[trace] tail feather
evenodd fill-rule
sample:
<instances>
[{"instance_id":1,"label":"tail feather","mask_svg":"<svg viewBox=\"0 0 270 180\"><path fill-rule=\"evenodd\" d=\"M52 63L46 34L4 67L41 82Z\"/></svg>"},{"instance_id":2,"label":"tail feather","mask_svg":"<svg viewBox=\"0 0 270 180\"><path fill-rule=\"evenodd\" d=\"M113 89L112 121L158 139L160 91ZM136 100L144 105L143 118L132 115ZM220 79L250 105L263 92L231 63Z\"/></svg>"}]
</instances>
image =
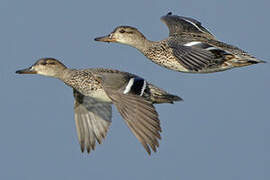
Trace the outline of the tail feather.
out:
<instances>
[{"instance_id":1,"label":"tail feather","mask_svg":"<svg viewBox=\"0 0 270 180\"><path fill-rule=\"evenodd\" d=\"M182 101L184 100L180 97L175 95L169 94L164 94L164 95L156 97L156 99L155 97L156 103L170 103L172 104L177 101Z\"/></svg>"},{"instance_id":2,"label":"tail feather","mask_svg":"<svg viewBox=\"0 0 270 180\"><path fill-rule=\"evenodd\" d=\"M163 90L151 84L148 84L148 85L150 92L150 98L153 103L172 103L172 104L176 101L180 101L184 100L180 97L176 95L170 94Z\"/></svg>"},{"instance_id":3,"label":"tail feather","mask_svg":"<svg viewBox=\"0 0 270 180\"><path fill-rule=\"evenodd\" d=\"M240 67L247 66L260 63L266 63L266 61L259 60L255 58L252 58L248 59L234 59L229 61L230 64L234 67Z\"/></svg>"},{"instance_id":4,"label":"tail feather","mask_svg":"<svg viewBox=\"0 0 270 180\"><path fill-rule=\"evenodd\" d=\"M254 60L248 60L248 63L253 64L262 63L266 63L268 62L261 60L256 60L258 59Z\"/></svg>"}]
</instances>

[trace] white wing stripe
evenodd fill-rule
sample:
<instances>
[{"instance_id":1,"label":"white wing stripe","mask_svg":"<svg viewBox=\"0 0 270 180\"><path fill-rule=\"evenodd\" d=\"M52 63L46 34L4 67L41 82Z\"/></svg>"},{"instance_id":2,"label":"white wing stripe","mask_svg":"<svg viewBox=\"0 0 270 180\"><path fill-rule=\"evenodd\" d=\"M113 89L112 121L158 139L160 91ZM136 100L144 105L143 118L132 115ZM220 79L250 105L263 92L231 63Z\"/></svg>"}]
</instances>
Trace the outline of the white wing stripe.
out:
<instances>
[{"instance_id":1,"label":"white wing stripe","mask_svg":"<svg viewBox=\"0 0 270 180\"><path fill-rule=\"evenodd\" d=\"M213 47L209 47L207 48L205 49L210 51L211 50L217 50L219 48Z\"/></svg>"},{"instance_id":2,"label":"white wing stripe","mask_svg":"<svg viewBox=\"0 0 270 180\"><path fill-rule=\"evenodd\" d=\"M140 96L142 96L146 87L146 81L144 80L143 86L141 90Z\"/></svg>"},{"instance_id":3,"label":"white wing stripe","mask_svg":"<svg viewBox=\"0 0 270 180\"><path fill-rule=\"evenodd\" d=\"M198 30L204 33L204 31L199 28L196 24L189 20L185 19L182 19L196 27Z\"/></svg>"},{"instance_id":4,"label":"white wing stripe","mask_svg":"<svg viewBox=\"0 0 270 180\"><path fill-rule=\"evenodd\" d=\"M193 46L199 44L201 44L201 42L197 41L194 41L184 44L184 46Z\"/></svg>"},{"instance_id":5,"label":"white wing stripe","mask_svg":"<svg viewBox=\"0 0 270 180\"><path fill-rule=\"evenodd\" d=\"M132 86L134 82L134 78L131 78L128 83L123 93L126 94L130 91Z\"/></svg>"}]
</instances>

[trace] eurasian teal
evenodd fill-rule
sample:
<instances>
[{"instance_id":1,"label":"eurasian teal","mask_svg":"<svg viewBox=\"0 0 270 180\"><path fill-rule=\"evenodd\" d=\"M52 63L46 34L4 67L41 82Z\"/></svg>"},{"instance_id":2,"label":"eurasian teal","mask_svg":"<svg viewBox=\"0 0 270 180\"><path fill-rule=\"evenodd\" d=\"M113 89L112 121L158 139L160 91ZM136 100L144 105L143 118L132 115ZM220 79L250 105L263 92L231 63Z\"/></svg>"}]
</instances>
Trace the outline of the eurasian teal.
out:
<instances>
[{"instance_id":1,"label":"eurasian teal","mask_svg":"<svg viewBox=\"0 0 270 180\"><path fill-rule=\"evenodd\" d=\"M96 41L109 42L114 42L128 45L134 47L155 63L169 69L177 71L192 73L209 73L227 70L236 67L240 67L265 62L255 58L244 51L236 47L217 40L214 35L210 33L207 29L202 26L200 22L194 19L182 16L172 15L172 13L168 13L167 15L161 17L161 20L169 27L169 38L156 42L148 40L140 31L133 27L129 26L118 26L113 32L106 36L95 38Z\"/></svg>"},{"instance_id":2,"label":"eurasian teal","mask_svg":"<svg viewBox=\"0 0 270 180\"><path fill-rule=\"evenodd\" d=\"M78 138L80 143L82 152L86 149L88 153L95 148L96 140L100 145L105 137L111 123L112 111L111 104L114 104L130 129L141 143L148 153L151 154L151 148L155 153L159 144L158 140L161 139L160 133L161 131L160 122L153 103L172 103L175 101L181 101L180 97L170 94L148 82L142 78L133 74L116 70L99 68L85 69L75 70L77 69L69 69L59 61L53 58L43 58L38 60L35 64L28 68L16 71L19 74L38 74L56 78L62 81L67 85L73 88L73 93L75 101L74 105L75 119Z\"/></svg>"}]
</instances>

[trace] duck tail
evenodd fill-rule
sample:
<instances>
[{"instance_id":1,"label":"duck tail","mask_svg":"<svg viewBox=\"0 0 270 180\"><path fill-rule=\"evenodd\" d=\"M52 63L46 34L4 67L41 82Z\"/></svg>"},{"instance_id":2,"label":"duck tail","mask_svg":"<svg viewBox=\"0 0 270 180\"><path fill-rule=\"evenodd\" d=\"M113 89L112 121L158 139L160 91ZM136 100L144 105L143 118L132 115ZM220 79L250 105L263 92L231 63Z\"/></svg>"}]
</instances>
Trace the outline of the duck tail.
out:
<instances>
[{"instance_id":1,"label":"duck tail","mask_svg":"<svg viewBox=\"0 0 270 180\"><path fill-rule=\"evenodd\" d=\"M150 97L152 102L155 103L170 103L172 104L177 101L181 101L184 100L180 97L176 95L170 94L163 90L151 84L148 85L150 92Z\"/></svg>"},{"instance_id":2,"label":"duck tail","mask_svg":"<svg viewBox=\"0 0 270 180\"><path fill-rule=\"evenodd\" d=\"M244 59L235 61L237 62L232 61L233 66L238 67L246 66L260 63L268 63L265 61L254 58L249 58L251 59Z\"/></svg>"},{"instance_id":3,"label":"duck tail","mask_svg":"<svg viewBox=\"0 0 270 180\"><path fill-rule=\"evenodd\" d=\"M177 101L182 101L184 100L180 97L176 95L168 94L164 94L164 95L156 97L156 103L170 103L172 104Z\"/></svg>"},{"instance_id":4,"label":"duck tail","mask_svg":"<svg viewBox=\"0 0 270 180\"><path fill-rule=\"evenodd\" d=\"M261 60L254 58L250 59L247 59L247 63L254 64L262 63L266 63L266 61Z\"/></svg>"}]
</instances>

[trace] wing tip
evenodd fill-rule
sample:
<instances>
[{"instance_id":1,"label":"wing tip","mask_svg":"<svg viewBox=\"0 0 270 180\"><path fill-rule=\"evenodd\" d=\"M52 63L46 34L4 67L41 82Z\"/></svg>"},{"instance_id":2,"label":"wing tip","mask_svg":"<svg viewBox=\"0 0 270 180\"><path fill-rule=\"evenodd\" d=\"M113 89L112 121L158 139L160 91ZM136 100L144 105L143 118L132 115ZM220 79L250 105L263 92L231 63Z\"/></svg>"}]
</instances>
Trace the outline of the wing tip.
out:
<instances>
[{"instance_id":1,"label":"wing tip","mask_svg":"<svg viewBox=\"0 0 270 180\"><path fill-rule=\"evenodd\" d=\"M81 144L80 148L82 153L84 153L84 145Z\"/></svg>"},{"instance_id":2,"label":"wing tip","mask_svg":"<svg viewBox=\"0 0 270 180\"><path fill-rule=\"evenodd\" d=\"M87 148L87 153L90 154L91 149L89 145Z\"/></svg>"},{"instance_id":3,"label":"wing tip","mask_svg":"<svg viewBox=\"0 0 270 180\"><path fill-rule=\"evenodd\" d=\"M161 16L161 19L169 16L172 16L172 12L170 11L165 15Z\"/></svg>"},{"instance_id":4,"label":"wing tip","mask_svg":"<svg viewBox=\"0 0 270 180\"><path fill-rule=\"evenodd\" d=\"M167 18L170 16L172 16L172 12L168 12L167 14L160 17L160 19L163 23L167 24L166 21L167 23Z\"/></svg>"}]
</instances>

